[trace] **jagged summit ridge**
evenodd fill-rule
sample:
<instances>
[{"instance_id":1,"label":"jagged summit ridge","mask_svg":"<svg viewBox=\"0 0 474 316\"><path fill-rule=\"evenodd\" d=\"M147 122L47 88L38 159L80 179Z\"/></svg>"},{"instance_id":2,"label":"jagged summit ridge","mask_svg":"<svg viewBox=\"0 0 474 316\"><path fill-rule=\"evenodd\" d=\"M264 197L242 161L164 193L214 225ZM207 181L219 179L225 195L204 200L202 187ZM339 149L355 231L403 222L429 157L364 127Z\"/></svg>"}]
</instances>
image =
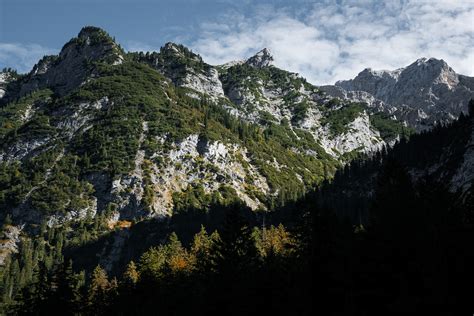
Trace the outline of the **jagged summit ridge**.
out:
<instances>
[{"instance_id":1,"label":"jagged summit ridge","mask_svg":"<svg viewBox=\"0 0 474 316\"><path fill-rule=\"evenodd\" d=\"M357 75L354 79L337 81L336 85L341 87L349 91L359 90L363 91L372 92L366 90L375 90L375 87L367 86L367 80L374 80L385 85L392 84L402 81L409 81L416 84L428 84L434 82L448 83L452 86L456 81L457 74L454 71L445 61L434 58L423 58L418 59L408 66L394 70L375 70L371 68L366 68Z\"/></svg>"},{"instance_id":2,"label":"jagged summit ridge","mask_svg":"<svg viewBox=\"0 0 474 316\"><path fill-rule=\"evenodd\" d=\"M274 59L270 52L270 50L266 48L263 48L263 49L253 56L248 59L247 59L246 63L251 66L258 68L267 67L273 64Z\"/></svg>"},{"instance_id":3,"label":"jagged summit ridge","mask_svg":"<svg viewBox=\"0 0 474 316\"><path fill-rule=\"evenodd\" d=\"M86 38L91 36L98 35L107 34L107 32L101 28L100 27L90 26L84 26L80 31L78 35L78 38Z\"/></svg>"},{"instance_id":4,"label":"jagged summit ridge","mask_svg":"<svg viewBox=\"0 0 474 316\"><path fill-rule=\"evenodd\" d=\"M84 27L79 33L77 37L72 38L69 42L65 44L58 55L45 56L35 65L30 73L24 78L18 95L23 96L33 91L40 89L48 88L61 95L65 95L85 82L95 71L95 63L105 63L113 65L121 64L124 60L125 53L104 30L96 27Z\"/></svg>"},{"instance_id":5,"label":"jagged summit ridge","mask_svg":"<svg viewBox=\"0 0 474 316\"><path fill-rule=\"evenodd\" d=\"M467 112L467 102L474 97L474 81L470 77L459 75L442 59L430 58L421 58L406 67L391 71L385 70L378 71L368 68L359 73L354 79L335 82L336 86L345 90L342 94L354 96L354 92L363 92L372 95L363 97L368 100L375 99L369 103L375 104L387 113L394 114L396 118L403 121L419 130L431 128L434 124L451 121L459 116L461 112ZM324 87L328 93L342 93L330 87Z\"/></svg>"},{"instance_id":6,"label":"jagged summit ridge","mask_svg":"<svg viewBox=\"0 0 474 316\"><path fill-rule=\"evenodd\" d=\"M177 56L184 58L189 58L196 61L197 62L202 62L202 58L200 55L193 52L189 49L183 45L172 42L167 42L162 48L161 46L160 52L163 54L169 54Z\"/></svg>"}]
</instances>

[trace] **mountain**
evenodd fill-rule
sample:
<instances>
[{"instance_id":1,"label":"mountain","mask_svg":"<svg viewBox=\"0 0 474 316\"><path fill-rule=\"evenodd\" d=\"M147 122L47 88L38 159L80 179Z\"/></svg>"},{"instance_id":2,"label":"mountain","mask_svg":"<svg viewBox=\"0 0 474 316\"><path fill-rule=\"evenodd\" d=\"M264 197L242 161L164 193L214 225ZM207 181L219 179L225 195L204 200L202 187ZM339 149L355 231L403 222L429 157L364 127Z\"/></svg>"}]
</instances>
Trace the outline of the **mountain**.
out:
<instances>
[{"instance_id":1,"label":"mountain","mask_svg":"<svg viewBox=\"0 0 474 316\"><path fill-rule=\"evenodd\" d=\"M105 30L86 26L54 56L44 56L27 75L6 69L0 73L0 216L3 225L0 234L0 286L3 302L0 311L17 306L22 311L38 308L51 309L45 302L86 302L85 307L71 307L97 315L97 309L121 306L119 302L86 300L109 297L111 289L119 289L114 298L130 296L138 305L154 303L157 293L176 300L162 307L172 311L184 285L195 289L194 305L213 311L212 298L227 294L227 284L238 285L237 297L246 296L245 286L257 281L262 292L289 297L296 302L309 292L306 274L316 263L322 293L335 283L341 289L344 278L333 280L335 269L343 271L349 257L362 264L365 253L377 256L382 248L371 243L385 238L384 231L400 209L425 209L445 207L470 207L473 176L473 138L472 113L465 117L474 79L456 74L442 61L420 60L408 67L391 72L365 70L353 80L339 82L334 86L316 87L297 74L275 67L270 50L264 49L245 60L212 66L183 45L168 42L157 52L125 52ZM377 215L386 208L392 211L388 220L382 218L373 235L354 235L363 232L372 212ZM117 277L126 267L133 284L141 282L142 292L127 282L108 281L106 272ZM354 265L362 280L351 279L357 286L371 284L362 276L373 275L364 265ZM291 293L293 275L302 287ZM265 291L266 284L272 284L281 291ZM385 256L366 262L370 266ZM401 166L389 166L395 158ZM138 270L130 260L140 261ZM71 298L56 298L61 292ZM328 214L317 207L334 210ZM439 194L425 195L425 190ZM357 294L366 295L362 287ZM45 297L42 289L53 296ZM396 230L405 232L402 224ZM70 258L74 265L65 265ZM371 290L384 293L379 287Z\"/></svg>"},{"instance_id":2,"label":"mountain","mask_svg":"<svg viewBox=\"0 0 474 316\"><path fill-rule=\"evenodd\" d=\"M31 72L20 81L20 89L16 92L15 96L20 97L37 90L49 87L54 87L54 91L60 95L64 95L80 85L88 78L94 76L94 70L91 64L102 61L113 64L120 64L123 60L123 51L106 32L98 28L92 27L85 27L80 32L76 38L72 39L64 45L58 56L45 56L35 65Z\"/></svg>"},{"instance_id":3,"label":"mountain","mask_svg":"<svg viewBox=\"0 0 474 316\"><path fill-rule=\"evenodd\" d=\"M2 98L3 97L5 93L6 87L9 81L9 75L6 71L1 73L0 74L0 98Z\"/></svg>"},{"instance_id":4,"label":"mountain","mask_svg":"<svg viewBox=\"0 0 474 316\"><path fill-rule=\"evenodd\" d=\"M385 167L396 164L399 169L407 173L413 186L411 190L422 195L426 189L432 190L436 189L452 195L452 203L461 205L472 199L474 191L474 157L473 153L474 143L474 100L469 103L469 117L462 114L459 119L443 126L438 126L428 132L412 135L408 141L402 141L386 151L381 152L369 158L352 161L349 165L337 172L331 183L323 186L319 194L318 202L322 207L333 209L341 216L350 218L354 222L359 222L367 226L369 220L370 210L379 185L386 180L381 180ZM467 205L462 212L473 213ZM425 198L427 202L432 198Z\"/></svg>"},{"instance_id":5,"label":"mountain","mask_svg":"<svg viewBox=\"0 0 474 316\"><path fill-rule=\"evenodd\" d=\"M242 201L253 210L270 210L302 195L309 189L332 176L336 169L360 154L374 152L411 133L411 129L386 114L387 110L396 117L398 112L381 101L379 109L365 99L334 98L298 75L272 66L273 57L267 48L244 61L220 66L208 65L201 57L182 45L167 43L156 53L125 53L105 30L94 27L86 27L63 47L59 55L43 57L27 75L2 74L4 93L0 115L1 206L14 222L30 230L45 221L51 226L102 214L110 223L156 217L164 218L191 208L199 209L235 200ZM412 100L405 94L410 93L427 104L426 96L416 94L412 82L438 82L439 88L429 91L443 91L431 113L442 117L447 112L438 108L470 93L462 83L472 79L456 75L444 62L419 61L407 68L391 72L364 71L355 80L336 84L349 89L361 89L363 83L380 78L368 90L384 100ZM397 90L411 87L397 99ZM451 88L443 90L449 83Z\"/></svg>"},{"instance_id":6,"label":"mountain","mask_svg":"<svg viewBox=\"0 0 474 316\"><path fill-rule=\"evenodd\" d=\"M467 102L474 97L474 78L457 74L444 60L421 58L406 67L391 71L384 70L378 71L368 68L359 73L354 79L335 82L335 86L326 86L321 88L331 95L358 102L366 102L371 107L393 116L419 131L429 129L435 124L451 122L459 116L461 112L467 113Z\"/></svg>"},{"instance_id":7,"label":"mountain","mask_svg":"<svg viewBox=\"0 0 474 316\"><path fill-rule=\"evenodd\" d=\"M266 48L245 61L226 68L209 65L198 55L181 45L168 43L157 53L125 53L104 30L86 26L79 34L65 45L58 56L48 56L39 61L30 73L19 76L9 83L1 102L0 160L2 164L1 205L16 223L30 229L44 221L51 225L80 220L96 214L105 214L111 221L168 216L191 207L198 208L235 199L240 200L253 209L269 209L296 198L313 186L330 177L338 166L360 153L379 149L403 132L403 126L389 118L371 116L365 105L331 98L296 74L271 66L272 57Z\"/></svg>"}]
</instances>

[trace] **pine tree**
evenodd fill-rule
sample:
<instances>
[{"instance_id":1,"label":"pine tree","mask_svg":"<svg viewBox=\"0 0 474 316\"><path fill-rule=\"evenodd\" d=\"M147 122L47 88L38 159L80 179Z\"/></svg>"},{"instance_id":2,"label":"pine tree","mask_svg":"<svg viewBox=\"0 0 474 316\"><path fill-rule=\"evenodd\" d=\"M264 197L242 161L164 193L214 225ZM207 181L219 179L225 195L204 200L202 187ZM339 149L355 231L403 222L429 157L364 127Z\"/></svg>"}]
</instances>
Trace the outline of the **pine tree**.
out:
<instances>
[{"instance_id":1,"label":"pine tree","mask_svg":"<svg viewBox=\"0 0 474 316\"><path fill-rule=\"evenodd\" d=\"M43 262L39 262L38 268L35 272L35 277L36 281L30 286L24 288L23 291L22 303L19 307L21 313L28 314L34 312L39 314L47 312L48 308L48 301L51 295L53 289L52 288L51 279L49 275L47 266Z\"/></svg>"},{"instance_id":2,"label":"pine tree","mask_svg":"<svg viewBox=\"0 0 474 316\"><path fill-rule=\"evenodd\" d=\"M65 262L61 265L59 267L56 273L56 278L57 288L55 294L54 300L58 307L66 313L73 314L76 307L78 296L75 285L75 281L74 274L72 268L72 262L70 259L68 263Z\"/></svg>"},{"instance_id":3,"label":"pine tree","mask_svg":"<svg viewBox=\"0 0 474 316\"><path fill-rule=\"evenodd\" d=\"M202 224L200 232L194 235L193 242L191 246L191 250L192 254L197 258L198 263L202 262L208 259L213 245L213 241L206 231L205 227Z\"/></svg>"},{"instance_id":4,"label":"pine tree","mask_svg":"<svg viewBox=\"0 0 474 316\"><path fill-rule=\"evenodd\" d=\"M166 246L167 252L167 258L165 262L165 271L168 270L173 273L189 272L192 264L191 259L186 250L182 246L181 242L179 240L177 235L173 232L170 236L168 242Z\"/></svg>"},{"instance_id":5,"label":"pine tree","mask_svg":"<svg viewBox=\"0 0 474 316\"><path fill-rule=\"evenodd\" d=\"M410 177L405 168L393 160L389 160L386 164L383 170L378 177L375 199L371 209L371 225L382 235L390 239L404 236L407 237L408 229L417 213L416 210L415 191Z\"/></svg>"},{"instance_id":6,"label":"pine tree","mask_svg":"<svg viewBox=\"0 0 474 316\"><path fill-rule=\"evenodd\" d=\"M135 264L134 261L130 261L128 264L126 269L122 277L122 283L125 287L132 288L133 288L138 281L139 277L139 273L138 272Z\"/></svg>"},{"instance_id":7,"label":"pine tree","mask_svg":"<svg viewBox=\"0 0 474 316\"><path fill-rule=\"evenodd\" d=\"M227 212L223 228L220 234L220 239L216 242L211 255L213 259L214 268L217 272L234 276L234 277L250 268L255 262L257 251L251 230L247 222L240 213L240 205L231 205Z\"/></svg>"},{"instance_id":8,"label":"pine tree","mask_svg":"<svg viewBox=\"0 0 474 316\"><path fill-rule=\"evenodd\" d=\"M99 313L107 306L108 302L108 291L110 286L107 274L105 270L99 265L93 270L89 287L88 296L88 303L90 312L95 313Z\"/></svg>"}]
</instances>

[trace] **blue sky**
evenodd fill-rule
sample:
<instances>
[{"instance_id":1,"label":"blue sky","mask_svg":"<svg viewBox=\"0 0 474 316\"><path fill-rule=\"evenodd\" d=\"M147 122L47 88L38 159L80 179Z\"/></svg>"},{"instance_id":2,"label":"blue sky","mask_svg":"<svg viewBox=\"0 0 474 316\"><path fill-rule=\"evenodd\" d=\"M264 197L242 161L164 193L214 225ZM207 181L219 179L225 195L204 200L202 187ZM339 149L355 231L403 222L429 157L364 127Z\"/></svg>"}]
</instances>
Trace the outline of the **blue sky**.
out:
<instances>
[{"instance_id":1,"label":"blue sky","mask_svg":"<svg viewBox=\"0 0 474 316\"><path fill-rule=\"evenodd\" d=\"M207 62L215 64L248 57L265 46L272 51L277 66L300 73L314 83L323 84L353 77L364 68L393 69L405 66L421 57L433 57L445 59L457 72L474 76L474 1L426 1L404 0L373 1L369 0L353 1L314 1L304 0L282 1L259 1L163 0L0 0L0 68L13 67L24 73L29 71L38 59L47 54L56 54L69 39L75 36L84 25L93 25L105 28L126 50L157 50L167 41L182 43L202 55Z\"/></svg>"}]
</instances>

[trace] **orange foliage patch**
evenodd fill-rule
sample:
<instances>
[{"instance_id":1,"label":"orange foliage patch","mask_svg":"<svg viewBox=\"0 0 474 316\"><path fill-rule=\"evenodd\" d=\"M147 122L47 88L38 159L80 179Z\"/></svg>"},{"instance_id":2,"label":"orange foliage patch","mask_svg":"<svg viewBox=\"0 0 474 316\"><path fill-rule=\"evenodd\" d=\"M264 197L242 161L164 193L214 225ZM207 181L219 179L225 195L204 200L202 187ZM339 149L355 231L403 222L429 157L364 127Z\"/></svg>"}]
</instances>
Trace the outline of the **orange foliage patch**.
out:
<instances>
[{"instance_id":1,"label":"orange foliage patch","mask_svg":"<svg viewBox=\"0 0 474 316\"><path fill-rule=\"evenodd\" d=\"M124 220L120 221L115 222L117 223L110 223L109 226L110 229L113 229L117 227L121 229L130 228L132 226L132 222Z\"/></svg>"},{"instance_id":2,"label":"orange foliage patch","mask_svg":"<svg viewBox=\"0 0 474 316\"><path fill-rule=\"evenodd\" d=\"M176 271L185 269L187 266L187 262L184 257L178 256L173 256L170 261L170 265L172 270Z\"/></svg>"}]
</instances>

